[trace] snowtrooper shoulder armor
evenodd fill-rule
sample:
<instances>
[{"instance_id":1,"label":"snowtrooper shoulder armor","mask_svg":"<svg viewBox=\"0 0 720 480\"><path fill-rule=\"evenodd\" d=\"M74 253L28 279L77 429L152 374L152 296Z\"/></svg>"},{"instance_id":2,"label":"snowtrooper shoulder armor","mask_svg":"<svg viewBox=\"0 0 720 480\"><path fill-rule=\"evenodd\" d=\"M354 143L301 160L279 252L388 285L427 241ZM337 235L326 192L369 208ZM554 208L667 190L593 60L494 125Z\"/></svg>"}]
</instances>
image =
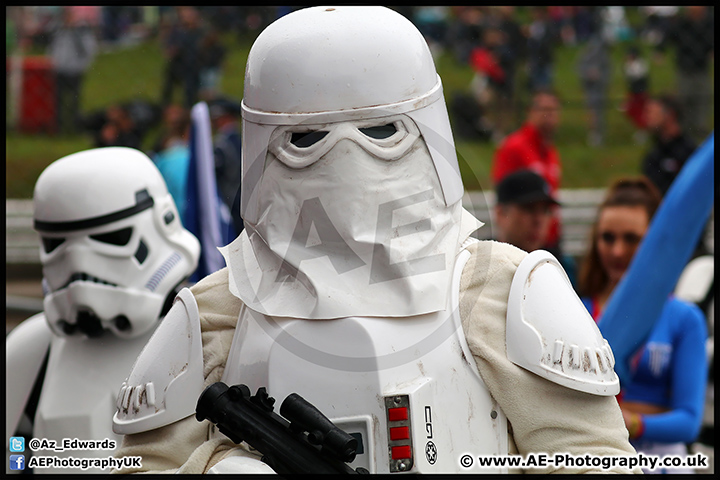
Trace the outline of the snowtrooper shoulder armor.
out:
<instances>
[{"instance_id":1,"label":"snowtrooper shoulder armor","mask_svg":"<svg viewBox=\"0 0 720 480\"><path fill-rule=\"evenodd\" d=\"M194 414L197 399L202 392L204 383L202 347L199 311L195 298L189 289L185 288L178 293L172 307L136 360L129 375L121 387L117 401L117 410L113 418L113 431L120 434L132 434L146 431L164 426Z\"/></svg>"},{"instance_id":2,"label":"snowtrooper shoulder armor","mask_svg":"<svg viewBox=\"0 0 720 480\"><path fill-rule=\"evenodd\" d=\"M547 251L539 250L531 253L520 263L512 281L508 301L506 339L508 359L517 365L553 382L571 389L598 395L607 396L619 394L619 380L614 371L614 358L610 346L601 333L574 290L565 272L555 257Z\"/></svg>"}]
</instances>

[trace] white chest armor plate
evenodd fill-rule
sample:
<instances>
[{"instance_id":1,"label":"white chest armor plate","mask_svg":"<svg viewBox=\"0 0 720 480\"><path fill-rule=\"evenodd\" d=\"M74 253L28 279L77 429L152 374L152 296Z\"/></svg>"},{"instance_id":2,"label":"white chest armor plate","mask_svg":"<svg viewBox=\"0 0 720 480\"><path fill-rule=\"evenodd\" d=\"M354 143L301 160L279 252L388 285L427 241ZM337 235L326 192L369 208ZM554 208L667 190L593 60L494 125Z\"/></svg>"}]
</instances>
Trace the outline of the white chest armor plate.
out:
<instances>
[{"instance_id":1,"label":"white chest armor plate","mask_svg":"<svg viewBox=\"0 0 720 480\"><path fill-rule=\"evenodd\" d=\"M38 451L32 455L83 458L103 458L111 456L120 445L122 436L112 432L112 416L116 409L116 398L120 386L132 367L133 363L153 332L152 330L136 338L123 339L107 334L100 338L87 339L78 337L53 337L41 395L36 413L33 434L35 438L55 440L59 448L63 439L94 440L100 441L107 439L115 441L115 448L106 450L80 450L73 447L62 452L47 450ZM91 468L86 470L59 468L37 468L34 473L109 473L110 469L104 470Z\"/></svg>"},{"instance_id":2,"label":"white chest armor plate","mask_svg":"<svg viewBox=\"0 0 720 480\"><path fill-rule=\"evenodd\" d=\"M420 473L469 472L459 464L462 454L480 455L507 454L507 419L489 393L480 376L466 342L459 315L459 287L462 268L471 254L464 249L459 255L455 266L448 307L444 311L411 317L393 318L353 317L330 320L304 320L266 316L244 307L241 312L222 381L229 385L246 384L253 394L263 385L276 401L276 409L289 394L297 393L314 405L340 428L351 434L361 434L361 446L352 467L365 467L371 474L406 471ZM500 469L486 473L506 472Z\"/></svg>"}]
</instances>

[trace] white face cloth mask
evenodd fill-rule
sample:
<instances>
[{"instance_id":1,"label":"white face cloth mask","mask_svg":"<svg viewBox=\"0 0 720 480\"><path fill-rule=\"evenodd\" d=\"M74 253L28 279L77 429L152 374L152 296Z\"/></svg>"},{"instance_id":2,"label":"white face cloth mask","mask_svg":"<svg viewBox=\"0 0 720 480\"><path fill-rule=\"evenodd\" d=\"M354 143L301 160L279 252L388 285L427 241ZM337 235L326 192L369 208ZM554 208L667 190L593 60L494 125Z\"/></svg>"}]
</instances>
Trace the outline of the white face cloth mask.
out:
<instances>
[{"instance_id":1,"label":"white face cloth mask","mask_svg":"<svg viewBox=\"0 0 720 480\"><path fill-rule=\"evenodd\" d=\"M278 127L271 135L264 171L257 188L259 215L257 225L246 223L246 228L234 242L221 250L229 267L230 291L253 310L272 316L321 319L355 316L410 316L444 310L456 255L462 242L483 223L463 211L460 200L448 207L429 151L414 122L406 114L393 117L310 126L306 125ZM293 138L310 131L321 140L304 147ZM373 129L386 129L380 136Z\"/></svg>"}]
</instances>

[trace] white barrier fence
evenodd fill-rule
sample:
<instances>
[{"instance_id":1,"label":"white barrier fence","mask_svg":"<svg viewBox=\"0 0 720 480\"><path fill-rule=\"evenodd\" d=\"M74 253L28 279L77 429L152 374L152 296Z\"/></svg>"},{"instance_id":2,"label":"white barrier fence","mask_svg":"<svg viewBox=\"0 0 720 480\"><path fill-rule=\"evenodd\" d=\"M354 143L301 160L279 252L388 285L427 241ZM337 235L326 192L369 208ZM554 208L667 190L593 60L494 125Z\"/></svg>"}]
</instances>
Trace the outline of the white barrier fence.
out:
<instances>
[{"instance_id":1,"label":"white barrier fence","mask_svg":"<svg viewBox=\"0 0 720 480\"><path fill-rule=\"evenodd\" d=\"M567 189L559 191L559 200L562 205L561 211L563 226L562 246L565 252L574 257L581 257L585 252L590 227L595 217L596 209L604 194L604 189ZM32 200L6 199L6 264L39 264L39 250L40 242L38 234L32 228ZM480 239L495 237L492 218L492 209L495 203L495 192L467 191L462 204L479 219L487 224L476 234Z\"/></svg>"}]
</instances>

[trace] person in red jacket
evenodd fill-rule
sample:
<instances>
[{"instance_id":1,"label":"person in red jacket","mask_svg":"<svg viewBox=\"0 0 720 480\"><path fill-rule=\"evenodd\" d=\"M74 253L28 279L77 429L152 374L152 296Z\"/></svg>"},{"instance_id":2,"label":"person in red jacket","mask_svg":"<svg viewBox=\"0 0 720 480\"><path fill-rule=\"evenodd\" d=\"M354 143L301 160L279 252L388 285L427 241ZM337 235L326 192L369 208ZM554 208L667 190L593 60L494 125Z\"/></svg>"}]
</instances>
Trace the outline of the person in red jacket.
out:
<instances>
[{"instance_id":1,"label":"person in red jacket","mask_svg":"<svg viewBox=\"0 0 720 480\"><path fill-rule=\"evenodd\" d=\"M556 94L550 90L538 90L533 94L525 123L521 128L507 136L496 150L491 171L492 180L496 188L505 176L518 170L527 169L533 170L543 177L550 186L551 194L556 198L559 187L561 176L561 164L559 154L553 143L554 134L559 124L560 114L560 102ZM560 212L558 208L554 208L546 249L557 256L560 252L559 248L561 235Z\"/></svg>"}]
</instances>

